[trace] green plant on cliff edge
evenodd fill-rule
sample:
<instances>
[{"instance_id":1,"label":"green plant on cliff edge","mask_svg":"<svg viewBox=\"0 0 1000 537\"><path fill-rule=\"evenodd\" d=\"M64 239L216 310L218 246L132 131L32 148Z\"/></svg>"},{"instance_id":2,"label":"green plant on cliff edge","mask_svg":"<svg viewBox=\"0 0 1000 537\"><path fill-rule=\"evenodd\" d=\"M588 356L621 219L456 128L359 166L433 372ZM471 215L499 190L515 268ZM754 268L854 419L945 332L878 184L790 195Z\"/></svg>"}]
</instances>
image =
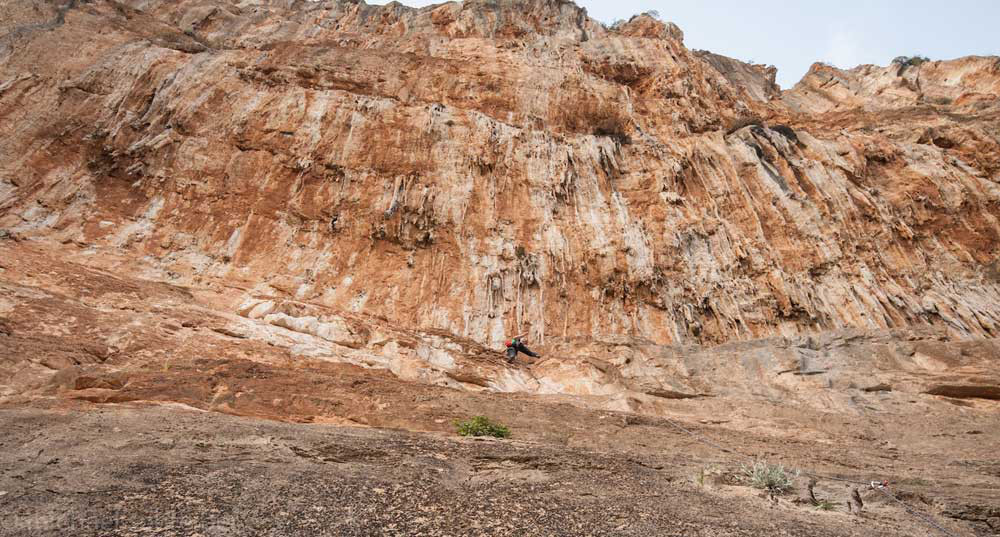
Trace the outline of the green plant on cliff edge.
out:
<instances>
[{"instance_id":1,"label":"green plant on cliff edge","mask_svg":"<svg viewBox=\"0 0 1000 537\"><path fill-rule=\"evenodd\" d=\"M892 60L892 64L898 64L905 67L908 66L917 66L923 63L930 61L927 57L916 55L912 56L898 56Z\"/></svg>"},{"instance_id":2,"label":"green plant on cliff edge","mask_svg":"<svg viewBox=\"0 0 1000 537\"><path fill-rule=\"evenodd\" d=\"M500 438L507 438L511 436L509 428L499 423L494 422L484 416L477 416L463 421L456 420L454 424L459 435L464 436L472 436L476 437L483 436L490 436Z\"/></svg>"}]
</instances>

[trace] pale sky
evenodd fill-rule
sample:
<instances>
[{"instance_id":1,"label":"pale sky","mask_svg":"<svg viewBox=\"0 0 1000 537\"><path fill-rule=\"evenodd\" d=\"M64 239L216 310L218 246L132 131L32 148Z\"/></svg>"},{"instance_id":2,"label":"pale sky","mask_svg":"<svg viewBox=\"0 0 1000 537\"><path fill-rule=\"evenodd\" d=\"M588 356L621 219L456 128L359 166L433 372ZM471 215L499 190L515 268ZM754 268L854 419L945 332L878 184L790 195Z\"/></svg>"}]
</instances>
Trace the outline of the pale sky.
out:
<instances>
[{"instance_id":1,"label":"pale sky","mask_svg":"<svg viewBox=\"0 0 1000 537\"><path fill-rule=\"evenodd\" d=\"M703 49L742 60L775 65L778 69L777 81L785 90L795 84L815 61L823 61L845 69L867 63L886 65L897 55L919 55L935 59L950 59L967 55L1000 55L1000 0L843 0L839 1L745 0L652 0L648 1L626 0L577 0L592 18L608 23L650 10L657 10L662 20L675 22L684 32L686 46L691 49ZM418 7L442 2L403 0L403 4ZM384 0L367 0L372 4L385 4Z\"/></svg>"}]
</instances>

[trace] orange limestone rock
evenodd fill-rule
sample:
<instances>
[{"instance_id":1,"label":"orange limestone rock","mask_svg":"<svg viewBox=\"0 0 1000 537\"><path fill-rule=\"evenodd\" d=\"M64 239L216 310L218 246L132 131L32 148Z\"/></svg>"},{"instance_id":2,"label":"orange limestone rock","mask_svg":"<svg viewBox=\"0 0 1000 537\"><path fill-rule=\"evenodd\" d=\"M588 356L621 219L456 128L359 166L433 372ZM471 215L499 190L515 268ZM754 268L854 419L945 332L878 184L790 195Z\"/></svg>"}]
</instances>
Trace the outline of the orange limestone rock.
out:
<instances>
[{"instance_id":1,"label":"orange limestone rock","mask_svg":"<svg viewBox=\"0 0 1000 537\"><path fill-rule=\"evenodd\" d=\"M208 0L49 3L35 0L5 4L0 46L0 228L17 237L58 240L140 272L145 277L183 285L207 281L240 289L229 308L259 318L357 346L358 336L344 320L303 319L261 304L291 300L378 318L394 326L436 330L495 347L514 330L530 326L531 338L631 336L662 344L716 343L846 328L899 329L932 325L958 337L1000 335L1000 284L996 277L1000 237L1000 59L993 57L842 70L817 64L795 88L779 92L771 69L685 48L680 30L644 14L608 29L572 3L552 0L447 3L419 9L350 1L233 3Z\"/></svg>"}]
</instances>

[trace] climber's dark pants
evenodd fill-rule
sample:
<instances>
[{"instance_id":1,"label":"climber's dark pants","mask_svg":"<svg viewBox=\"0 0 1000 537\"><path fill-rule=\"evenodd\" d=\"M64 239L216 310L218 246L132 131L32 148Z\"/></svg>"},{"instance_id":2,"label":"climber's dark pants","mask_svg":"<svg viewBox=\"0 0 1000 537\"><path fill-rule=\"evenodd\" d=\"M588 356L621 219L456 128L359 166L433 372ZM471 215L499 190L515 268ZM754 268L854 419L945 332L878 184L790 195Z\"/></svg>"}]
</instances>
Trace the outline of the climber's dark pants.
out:
<instances>
[{"instance_id":1,"label":"climber's dark pants","mask_svg":"<svg viewBox=\"0 0 1000 537\"><path fill-rule=\"evenodd\" d=\"M518 352L521 352L531 357L537 358L539 356L524 345L520 343L506 348L506 356L508 361L512 361L515 359Z\"/></svg>"}]
</instances>

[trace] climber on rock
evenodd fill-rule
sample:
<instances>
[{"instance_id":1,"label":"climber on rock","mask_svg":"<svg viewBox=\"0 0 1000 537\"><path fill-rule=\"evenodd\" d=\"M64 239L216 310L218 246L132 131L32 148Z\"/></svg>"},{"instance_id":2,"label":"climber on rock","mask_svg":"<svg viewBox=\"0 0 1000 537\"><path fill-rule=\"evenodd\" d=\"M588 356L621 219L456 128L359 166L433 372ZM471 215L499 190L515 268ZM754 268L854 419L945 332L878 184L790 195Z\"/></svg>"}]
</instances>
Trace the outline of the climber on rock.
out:
<instances>
[{"instance_id":1,"label":"climber on rock","mask_svg":"<svg viewBox=\"0 0 1000 537\"><path fill-rule=\"evenodd\" d=\"M533 358L539 358L540 356L532 351L524 345L523 339L528 335L526 334L517 335L506 341L506 358L509 364L515 361L518 352L521 352Z\"/></svg>"}]
</instances>

